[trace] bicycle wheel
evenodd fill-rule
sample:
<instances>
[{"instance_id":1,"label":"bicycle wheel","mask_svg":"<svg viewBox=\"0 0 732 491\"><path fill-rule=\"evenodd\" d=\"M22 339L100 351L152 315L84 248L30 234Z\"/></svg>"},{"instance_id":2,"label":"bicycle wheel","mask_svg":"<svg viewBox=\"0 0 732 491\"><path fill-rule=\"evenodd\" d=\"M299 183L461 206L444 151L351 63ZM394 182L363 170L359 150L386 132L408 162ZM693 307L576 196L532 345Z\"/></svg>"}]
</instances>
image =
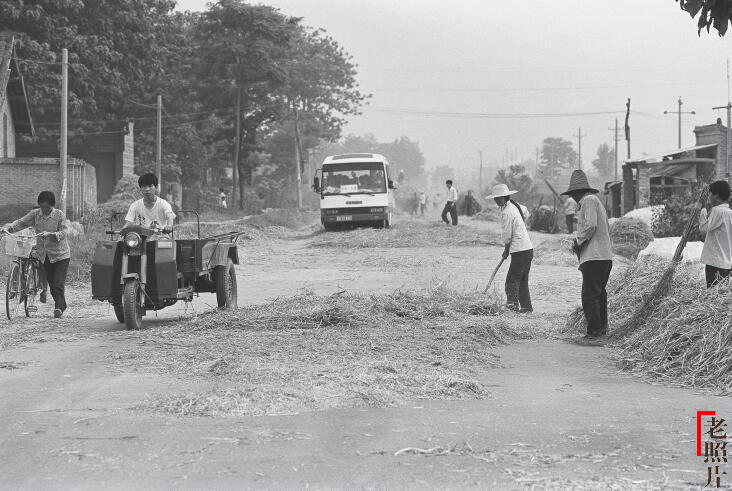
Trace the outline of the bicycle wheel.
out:
<instances>
[{"instance_id":1,"label":"bicycle wheel","mask_svg":"<svg viewBox=\"0 0 732 491\"><path fill-rule=\"evenodd\" d=\"M22 300L21 275L21 270L19 262L15 261L11 263L6 285L6 314L8 319L10 320L17 315L18 309Z\"/></svg>"},{"instance_id":2,"label":"bicycle wheel","mask_svg":"<svg viewBox=\"0 0 732 491\"><path fill-rule=\"evenodd\" d=\"M26 316L30 317L32 313L37 311L36 300L38 289L38 273L37 266L33 263L29 261L25 277L25 290L24 288L25 295L24 308Z\"/></svg>"}]
</instances>

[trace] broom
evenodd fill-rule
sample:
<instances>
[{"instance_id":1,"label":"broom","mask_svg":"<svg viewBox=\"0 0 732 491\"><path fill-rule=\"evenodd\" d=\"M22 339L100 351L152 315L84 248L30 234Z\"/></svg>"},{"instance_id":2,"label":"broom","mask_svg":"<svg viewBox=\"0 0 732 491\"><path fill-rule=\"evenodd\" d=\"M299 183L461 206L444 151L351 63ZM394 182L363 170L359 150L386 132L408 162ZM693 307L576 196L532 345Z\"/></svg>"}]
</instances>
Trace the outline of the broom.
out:
<instances>
[{"instance_id":1,"label":"broom","mask_svg":"<svg viewBox=\"0 0 732 491\"><path fill-rule=\"evenodd\" d=\"M648 295L644 296L639 309L624 322L615 332L611 334L611 337L622 337L634 329L640 327L661 299L668 295L671 288L676 267L681 262L684 249L694 226L698 218L700 210L695 206L691 216L686 225L683 233L670 263L653 289ZM699 196L698 202L702 202L706 201L709 191L708 187L705 186Z\"/></svg>"}]
</instances>

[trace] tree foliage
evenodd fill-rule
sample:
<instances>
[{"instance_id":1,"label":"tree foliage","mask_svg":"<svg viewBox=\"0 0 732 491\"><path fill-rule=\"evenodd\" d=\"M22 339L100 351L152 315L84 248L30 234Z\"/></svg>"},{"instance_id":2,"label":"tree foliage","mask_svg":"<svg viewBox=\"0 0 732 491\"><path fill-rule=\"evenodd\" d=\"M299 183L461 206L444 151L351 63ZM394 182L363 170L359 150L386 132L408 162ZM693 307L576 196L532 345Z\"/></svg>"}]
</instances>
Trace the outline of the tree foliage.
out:
<instances>
[{"instance_id":1,"label":"tree foliage","mask_svg":"<svg viewBox=\"0 0 732 491\"><path fill-rule=\"evenodd\" d=\"M515 190L519 192L514 195L515 200L525 203L529 202L538 191L538 189L533 180L526 171L526 168L520 164L513 164L507 168L499 169L494 180L494 184L506 184L510 190Z\"/></svg>"},{"instance_id":2,"label":"tree foliage","mask_svg":"<svg viewBox=\"0 0 732 491\"><path fill-rule=\"evenodd\" d=\"M615 178L615 151L607 143L603 143L598 147L597 156L592 162L592 164L598 175L602 181L609 181Z\"/></svg>"},{"instance_id":3,"label":"tree foliage","mask_svg":"<svg viewBox=\"0 0 732 491\"><path fill-rule=\"evenodd\" d=\"M577 160L577 154L573 148L571 142L560 137L548 137L543 140L542 149L539 166L539 171L543 173L544 177L551 180L556 180L562 171L568 169L575 167Z\"/></svg>"},{"instance_id":4,"label":"tree foliage","mask_svg":"<svg viewBox=\"0 0 732 491\"><path fill-rule=\"evenodd\" d=\"M728 28L731 21L732 11L732 0L675 0L679 2L681 9L689 13L692 18L696 17L699 13L697 24L699 36L703 28L709 33L712 27L718 32L719 36L724 36Z\"/></svg>"}]
</instances>

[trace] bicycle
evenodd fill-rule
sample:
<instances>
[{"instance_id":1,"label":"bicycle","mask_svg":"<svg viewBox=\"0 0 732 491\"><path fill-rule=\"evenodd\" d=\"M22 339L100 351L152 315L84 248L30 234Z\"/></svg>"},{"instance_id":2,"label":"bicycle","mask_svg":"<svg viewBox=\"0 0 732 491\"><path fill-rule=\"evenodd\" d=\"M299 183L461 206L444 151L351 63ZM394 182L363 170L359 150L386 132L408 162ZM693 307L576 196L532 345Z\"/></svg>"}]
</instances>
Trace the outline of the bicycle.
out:
<instances>
[{"instance_id":1,"label":"bicycle","mask_svg":"<svg viewBox=\"0 0 732 491\"><path fill-rule=\"evenodd\" d=\"M14 258L11 263L7 278L5 302L7 319L11 320L16 317L22 303L26 317L30 317L32 313L37 311L36 298L39 290L38 285L38 271L41 266L40 261L31 255L36 239L40 234L31 236L14 234L6 232L4 243L4 254Z\"/></svg>"}]
</instances>

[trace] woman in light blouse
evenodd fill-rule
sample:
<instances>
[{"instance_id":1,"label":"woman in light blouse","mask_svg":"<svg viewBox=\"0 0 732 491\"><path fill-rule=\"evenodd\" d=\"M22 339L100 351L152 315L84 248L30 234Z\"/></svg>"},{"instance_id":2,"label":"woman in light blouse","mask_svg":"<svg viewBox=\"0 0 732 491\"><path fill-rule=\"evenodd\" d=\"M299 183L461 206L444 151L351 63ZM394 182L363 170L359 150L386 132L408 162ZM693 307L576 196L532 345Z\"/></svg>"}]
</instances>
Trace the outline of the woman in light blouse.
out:
<instances>
[{"instance_id":1,"label":"woman in light blouse","mask_svg":"<svg viewBox=\"0 0 732 491\"><path fill-rule=\"evenodd\" d=\"M2 232L13 232L31 227L39 234L36 248L38 257L45 271L51 295L54 301L54 317L60 318L67 307L65 296L65 284L70 258L70 250L67 238L66 218L63 211L55 208L55 195L50 191L43 191L38 196L37 201L39 208L31 210L27 215L2 228Z\"/></svg>"}]
</instances>

